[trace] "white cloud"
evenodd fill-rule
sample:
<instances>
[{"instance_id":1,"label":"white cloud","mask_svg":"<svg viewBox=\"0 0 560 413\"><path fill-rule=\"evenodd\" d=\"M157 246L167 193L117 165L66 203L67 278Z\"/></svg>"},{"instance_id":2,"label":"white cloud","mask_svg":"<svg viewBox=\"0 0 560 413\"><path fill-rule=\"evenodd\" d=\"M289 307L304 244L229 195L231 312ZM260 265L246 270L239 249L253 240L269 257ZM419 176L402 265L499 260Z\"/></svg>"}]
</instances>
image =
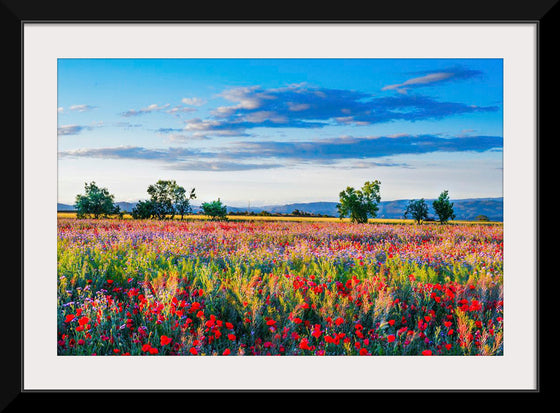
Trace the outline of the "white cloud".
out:
<instances>
[{"instance_id":1,"label":"white cloud","mask_svg":"<svg viewBox=\"0 0 560 413\"><path fill-rule=\"evenodd\" d=\"M228 90L222 93L221 96L226 99L234 102L238 102L238 104L233 106L226 106L218 107L215 112L217 114L226 116L239 109L254 110L260 108L265 100L275 99L275 96L262 92L254 92L260 89L257 85L250 87L240 87Z\"/></svg>"},{"instance_id":2,"label":"white cloud","mask_svg":"<svg viewBox=\"0 0 560 413\"><path fill-rule=\"evenodd\" d=\"M245 118L246 121L252 123L260 123L268 121L275 123L285 123L289 120L284 116L283 116L271 111L258 111L251 113L247 114Z\"/></svg>"},{"instance_id":3,"label":"white cloud","mask_svg":"<svg viewBox=\"0 0 560 413\"><path fill-rule=\"evenodd\" d=\"M121 115L126 117L139 115L158 111L162 111L166 109L171 105L169 104L168 103L160 106L157 104L152 104L144 108L138 109L139 110L132 109L122 113Z\"/></svg>"},{"instance_id":4,"label":"white cloud","mask_svg":"<svg viewBox=\"0 0 560 413\"><path fill-rule=\"evenodd\" d=\"M433 73L423 76L410 79L404 82L399 84L389 85L382 88L383 91L387 90L402 89L406 89L407 86L424 85L448 79L455 74L448 72L439 72L437 73Z\"/></svg>"},{"instance_id":5,"label":"white cloud","mask_svg":"<svg viewBox=\"0 0 560 413\"><path fill-rule=\"evenodd\" d=\"M85 104L81 104L79 105L73 105L69 107L69 110L74 111L81 112L85 112L93 109L97 107Z\"/></svg>"},{"instance_id":6,"label":"white cloud","mask_svg":"<svg viewBox=\"0 0 560 413\"><path fill-rule=\"evenodd\" d=\"M91 130L95 128L103 127L104 125L103 121L99 121L97 122L93 122L89 125L78 125L74 124L66 125L62 125L57 128L57 135L61 136L64 135L76 135L80 133L85 130Z\"/></svg>"},{"instance_id":7,"label":"white cloud","mask_svg":"<svg viewBox=\"0 0 560 413\"><path fill-rule=\"evenodd\" d=\"M165 111L166 113L174 115L178 115L182 113L188 113L196 111L196 109L189 107L176 106L172 108Z\"/></svg>"},{"instance_id":8,"label":"white cloud","mask_svg":"<svg viewBox=\"0 0 560 413\"><path fill-rule=\"evenodd\" d=\"M91 128L87 126L75 125L63 125L57 128L57 135L74 135L79 134L82 130L86 129L91 129Z\"/></svg>"},{"instance_id":9,"label":"white cloud","mask_svg":"<svg viewBox=\"0 0 560 413\"><path fill-rule=\"evenodd\" d=\"M311 106L309 104L301 103L287 102L287 105L290 111L302 111L307 109Z\"/></svg>"},{"instance_id":10,"label":"white cloud","mask_svg":"<svg viewBox=\"0 0 560 413\"><path fill-rule=\"evenodd\" d=\"M189 98L184 98L182 99L182 103L193 106L201 106L206 103L206 101L202 99L196 97L193 97Z\"/></svg>"}]
</instances>

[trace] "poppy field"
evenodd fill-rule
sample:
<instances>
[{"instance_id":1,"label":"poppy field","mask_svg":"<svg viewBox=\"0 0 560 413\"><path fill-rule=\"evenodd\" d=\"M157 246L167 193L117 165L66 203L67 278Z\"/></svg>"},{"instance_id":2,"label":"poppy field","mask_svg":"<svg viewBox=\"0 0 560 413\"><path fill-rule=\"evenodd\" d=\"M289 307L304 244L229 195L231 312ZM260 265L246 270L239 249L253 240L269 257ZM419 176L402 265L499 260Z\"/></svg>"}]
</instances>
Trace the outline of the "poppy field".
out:
<instances>
[{"instance_id":1,"label":"poppy field","mask_svg":"<svg viewBox=\"0 0 560 413\"><path fill-rule=\"evenodd\" d=\"M206 356L272 355L299 356L427 356L498 356L503 354L503 229L502 225L464 224L443 225L387 224L355 224L339 221L176 221L58 218L57 355L159 356L164 355Z\"/></svg>"}]
</instances>

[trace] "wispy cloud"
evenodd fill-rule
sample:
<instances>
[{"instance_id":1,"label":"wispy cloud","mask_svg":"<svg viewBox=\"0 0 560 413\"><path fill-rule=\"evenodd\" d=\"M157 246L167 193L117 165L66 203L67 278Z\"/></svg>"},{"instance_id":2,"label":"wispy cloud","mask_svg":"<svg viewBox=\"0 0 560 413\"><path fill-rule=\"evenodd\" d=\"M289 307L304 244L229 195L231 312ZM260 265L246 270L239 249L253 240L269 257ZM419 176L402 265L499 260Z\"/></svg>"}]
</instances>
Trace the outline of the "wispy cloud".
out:
<instances>
[{"instance_id":1,"label":"wispy cloud","mask_svg":"<svg viewBox=\"0 0 560 413\"><path fill-rule=\"evenodd\" d=\"M91 129L90 127L81 125L63 125L58 127L57 132L58 136L65 135L74 135L79 134L82 130L87 129Z\"/></svg>"},{"instance_id":2,"label":"wispy cloud","mask_svg":"<svg viewBox=\"0 0 560 413\"><path fill-rule=\"evenodd\" d=\"M174 147L159 149L151 149L135 146L128 146L72 150L60 152L59 156L65 158L80 158L84 157L106 159L127 159L164 162L166 168L202 170L212 171L262 169L301 164L330 165L347 168L392 167L410 167L405 164L388 160L386 158L405 154L409 155L439 152L464 152L468 151L481 152L503 148L503 138L496 136L471 136L444 138L432 135L400 135L390 137L386 136L376 137L344 137L300 142L272 141L250 142L239 142L223 147L207 150L202 150Z\"/></svg>"},{"instance_id":3,"label":"wispy cloud","mask_svg":"<svg viewBox=\"0 0 560 413\"><path fill-rule=\"evenodd\" d=\"M110 159L154 160L175 161L181 160L186 157L195 156L200 156L199 152L183 148L149 149L137 146L117 146L119 147L97 148L89 148L63 151L59 152L59 157L64 158L87 158Z\"/></svg>"},{"instance_id":4,"label":"wispy cloud","mask_svg":"<svg viewBox=\"0 0 560 413\"><path fill-rule=\"evenodd\" d=\"M361 160L357 161L345 162L336 166L343 169L368 169L382 167L391 167L391 168L395 167L409 169L414 169L412 166L406 163L398 162L386 162L364 161Z\"/></svg>"},{"instance_id":5,"label":"wispy cloud","mask_svg":"<svg viewBox=\"0 0 560 413\"><path fill-rule=\"evenodd\" d=\"M57 136L71 135L75 135L79 134L83 131L88 130L93 130L94 128L98 128L104 126L104 123L101 121L95 122L88 125L80 125L74 124L66 125L62 125L57 128Z\"/></svg>"},{"instance_id":6,"label":"wispy cloud","mask_svg":"<svg viewBox=\"0 0 560 413\"><path fill-rule=\"evenodd\" d=\"M129 122L125 122L119 121L120 122L115 122L111 125L113 126L127 129L132 128L137 128L142 127L142 124L134 124Z\"/></svg>"},{"instance_id":7,"label":"wispy cloud","mask_svg":"<svg viewBox=\"0 0 560 413\"><path fill-rule=\"evenodd\" d=\"M198 118L194 118L186 121L183 131L192 134L192 136L206 138L212 136L212 137L221 136L249 136L245 131L247 127L246 123L234 122L236 121L230 122L222 120L205 120Z\"/></svg>"},{"instance_id":8,"label":"wispy cloud","mask_svg":"<svg viewBox=\"0 0 560 413\"><path fill-rule=\"evenodd\" d=\"M148 149L143 147L133 146L121 146L117 147L81 149L63 151L59 152L59 158L86 158L131 160L154 161L162 163L165 169L180 170L207 171L240 171L258 169L264 169L277 168L286 165L281 163L276 163L266 162L262 163L233 161L223 154L211 152L205 152L174 147L159 149Z\"/></svg>"},{"instance_id":9,"label":"wispy cloud","mask_svg":"<svg viewBox=\"0 0 560 413\"><path fill-rule=\"evenodd\" d=\"M181 114L195 112L196 110L195 108L182 106L175 106L171 108L164 111L167 113L173 115L180 116Z\"/></svg>"},{"instance_id":10,"label":"wispy cloud","mask_svg":"<svg viewBox=\"0 0 560 413\"><path fill-rule=\"evenodd\" d=\"M138 109L131 109L127 111L121 113L121 115L125 117L136 116L154 112L162 111L166 109L171 105L167 103L168 104L160 105L156 104L152 104L144 108Z\"/></svg>"},{"instance_id":11,"label":"wispy cloud","mask_svg":"<svg viewBox=\"0 0 560 413\"><path fill-rule=\"evenodd\" d=\"M182 99L182 103L193 106L201 106L205 104L206 102L205 100L197 97L187 97Z\"/></svg>"},{"instance_id":12,"label":"wispy cloud","mask_svg":"<svg viewBox=\"0 0 560 413\"><path fill-rule=\"evenodd\" d=\"M206 137L193 134L185 134L184 129L180 128L160 128L155 131L158 135L166 137L170 142L177 142L175 143L187 142L195 140L203 140L207 139Z\"/></svg>"},{"instance_id":13,"label":"wispy cloud","mask_svg":"<svg viewBox=\"0 0 560 413\"><path fill-rule=\"evenodd\" d=\"M468 79L482 75L480 71L461 68L454 68L439 71L426 73L421 76L410 78L401 83L389 85L382 88L383 91L391 90L395 90L400 93L407 93L408 89L430 86L453 80Z\"/></svg>"},{"instance_id":14,"label":"wispy cloud","mask_svg":"<svg viewBox=\"0 0 560 413\"><path fill-rule=\"evenodd\" d=\"M120 115L124 117L130 117L148 114L158 112L162 112L179 117L183 114L195 112L197 109L193 107L178 105L171 107L171 104L167 103L162 105L152 104L146 107L139 109L131 109L121 113Z\"/></svg>"},{"instance_id":15,"label":"wispy cloud","mask_svg":"<svg viewBox=\"0 0 560 413\"><path fill-rule=\"evenodd\" d=\"M69 107L69 110L72 111L79 112L83 112L90 111L98 107L86 104L80 104L78 105L73 105Z\"/></svg>"},{"instance_id":16,"label":"wispy cloud","mask_svg":"<svg viewBox=\"0 0 560 413\"><path fill-rule=\"evenodd\" d=\"M297 142L280 142L268 141L239 143L237 151L233 153L239 157L256 156L276 158L284 158L294 160L312 160L316 161L350 159L366 159L408 154L421 154L437 152L462 152L467 151L482 152L503 147L503 138L498 136L469 136L449 138L444 138L432 135L401 135L396 137L344 137L313 141Z\"/></svg>"},{"instance_id":17,"label":"wispy cloud","mask_svg":"<svg viewBox=\"0 0 560 413\"><path fill-rule=\"evenodd\" d=\"M192 161L180 162L167 166L166 169L178 170L201 171L212 171L216 172L233 171L240 171L277 168L284 167L285 165L281 163L251 163L235 162L224 160L200 161Z\"/></svg>"}]
</instances>

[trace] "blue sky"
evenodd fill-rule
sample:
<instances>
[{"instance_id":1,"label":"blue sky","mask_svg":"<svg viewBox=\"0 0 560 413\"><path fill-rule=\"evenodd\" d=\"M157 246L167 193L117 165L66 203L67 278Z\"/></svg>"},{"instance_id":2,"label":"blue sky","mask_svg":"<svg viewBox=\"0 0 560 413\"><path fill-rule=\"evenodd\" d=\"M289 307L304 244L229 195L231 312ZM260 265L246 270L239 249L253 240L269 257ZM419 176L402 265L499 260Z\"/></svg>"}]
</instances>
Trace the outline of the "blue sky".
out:
<instances>
[{"instance_id":1,"label":"blue sky","mask_svg":"<svg viewBox=\"0 0 560 413\"><path fill-rule=\"evenodd\" d=\"M197 203L220 199L229 206L263 205L296 202L337 201L339 192L349 186L360 187L367 180L381 180L381 200L437 197L441 191L448 190L451 199L502 196L503 104L502 59L58 59L58 202L72 204L77 194L83 193L84 183L94 181L114 194L117 201L134 201L147 198L147 187L159 179L173 179L188 190L196 188Z\"/></svg>"}]
</instances>

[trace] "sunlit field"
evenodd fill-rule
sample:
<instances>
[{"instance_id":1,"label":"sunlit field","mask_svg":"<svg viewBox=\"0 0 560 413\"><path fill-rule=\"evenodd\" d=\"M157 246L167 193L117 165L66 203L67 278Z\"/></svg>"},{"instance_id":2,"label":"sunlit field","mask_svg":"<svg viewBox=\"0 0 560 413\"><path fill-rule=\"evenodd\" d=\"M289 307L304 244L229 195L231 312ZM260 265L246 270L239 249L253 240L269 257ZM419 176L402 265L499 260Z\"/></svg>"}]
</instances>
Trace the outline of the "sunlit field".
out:
<instances>
[{"instance_id":1,"label":"sunlit field","mask_svg":"<svg viewBox=\"0 0 560 413\"><path fill-rule=\"evenodd\" d=\"M323 222L350 223L350 219L346 218L307 216L291 216L287 215L273 216L245 215L230 215L226 217L228 221L284 221L307 222ZM385 224L413 224L415 220L411 219L379 218L369 218L368 223ZM488 225L502 225L502 222L486 221L474 221L452 220L447 224L465 224ZM210 220L208 216L200 214L193 214L191 215L185 215L182 219L178 216L173 217L173 220L182 221ZM76 218L76 212L57 212L58 218ZM122 219L126 220L133 218L130 214L124 213ZM426 225L433 224L438 224L438 222L432 221L422 223Z\"/></svg>"},{"instance_id":2,"label":"sunlit field","mask_svg":"<svg viewBox=\"0 0 560 413\"><path fill-rule=\"evenodd\" d=\"M406 220L373 220L368 224L353 224L337 218L247 217L237 216L226 222L208 221L199 216L190 216L188 220L74 219L71 214L58 214L58 308L57 347L59 355L142 355L229 356L274 355L323 356L346 355L356 356L427 355L455 356L471 355L498 356L503 354L503 226L490 223L415 224Z\"/></svg>"}]
</instances>

